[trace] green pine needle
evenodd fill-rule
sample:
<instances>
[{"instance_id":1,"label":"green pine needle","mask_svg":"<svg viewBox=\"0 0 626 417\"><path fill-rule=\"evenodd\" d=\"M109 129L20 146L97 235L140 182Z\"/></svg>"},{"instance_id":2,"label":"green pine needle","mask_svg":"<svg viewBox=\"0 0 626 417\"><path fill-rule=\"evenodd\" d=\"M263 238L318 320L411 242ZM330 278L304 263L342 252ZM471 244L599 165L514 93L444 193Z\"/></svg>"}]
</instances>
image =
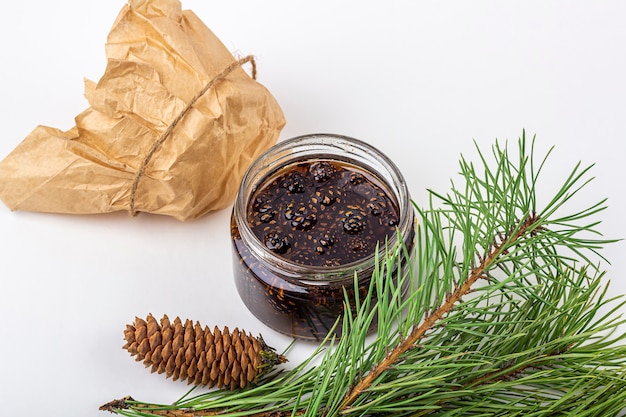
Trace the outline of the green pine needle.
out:
<instances>
[{"instance_id":1,"label":"green pine needle","mask_svg":"<svg viewBox=\"0 0 626 417\"><path fill-rule=\"evenodd\" d=\"M147 404L129 398L108 403L102 408L126 416L194 416L213 415L273 417L302 416L574 416L617 416L626 411L626 336L615 331L626 323L620 314L626 302L620 297L608 298L599 250L613 240L603 239L596 229L599 222L592 218L607 208L604 200L566 215L567 204L590 182L590 167L575 166L558 191L540 208L536 192L550 152L537 163L533 143L524 136L518 141L516 155L496 142L490 158L477 147L480 162L460 161L461 185L453 183L447 195L431 191L428 208L415 207L419 217L415 248L410 254L406 247L390 248L386 257L378 259L368 296L357 299L356 311L348 311L340 324L343 336L339 340L329 337L306 361L290 370L275 370L263 376L254 387L241 391L208 391L191 398L190 393L172 405ZM368 337L366 330L374 318L378 321L376 337ZM395 265L410 257L412 268L398 269Z\"/></svg>"}]
</instances>

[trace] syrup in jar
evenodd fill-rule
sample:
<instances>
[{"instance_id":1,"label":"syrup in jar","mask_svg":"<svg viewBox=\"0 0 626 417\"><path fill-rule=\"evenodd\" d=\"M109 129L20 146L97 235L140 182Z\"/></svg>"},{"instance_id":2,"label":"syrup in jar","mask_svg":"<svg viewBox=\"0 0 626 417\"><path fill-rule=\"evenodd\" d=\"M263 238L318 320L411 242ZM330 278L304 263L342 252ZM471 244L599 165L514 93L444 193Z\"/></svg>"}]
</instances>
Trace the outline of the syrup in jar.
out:
<instances>
[{"instance_id":1,"label":"syrup in jar","mask_svg":"<svg viewBox=\"0 0 626 417\"><path fill-rule=\"evenodd\" d=\"M234 254L234 272L237 289L247 308L266 325L285 334L302 339L321 340L326 336L344 310L344 288L350 300L354 300L354 278L356 273L361 298L368 293L377 248L384 253L385 242L393 243L400 233L408 250L413 249L414 217L405 183L395 166L377 150L358 140L337 135L311 135L295 138L278 144L253 163L245 176L234 206L231 224Z\"/></svg>"}]
</instances>

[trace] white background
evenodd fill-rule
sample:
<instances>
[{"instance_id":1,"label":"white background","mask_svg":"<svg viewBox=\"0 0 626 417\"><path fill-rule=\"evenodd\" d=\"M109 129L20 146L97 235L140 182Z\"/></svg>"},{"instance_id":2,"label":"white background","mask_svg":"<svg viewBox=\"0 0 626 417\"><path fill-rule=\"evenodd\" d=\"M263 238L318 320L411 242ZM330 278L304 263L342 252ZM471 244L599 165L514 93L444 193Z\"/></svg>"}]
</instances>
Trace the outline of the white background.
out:
<instances>
[{"instance_id":1,"label":"white background","mask_svg":"<svg viewBox=\"0 0 626 417\"><path fill-rule=\"evenodd\" d=\"M484 2L346 1L282 2L186 0L182 7L193 10L235 54L257 56L260 82L267 86L281 105L288 122L280 139L313 132L339 133L366 140L391 157L404 173L417 204L426 204L426 188L447 192L450 178L457 176L460 154L475 160L474 139L486 152L496 139L508 140L513 149L524 128L529 136L536 135L540 154L555 145L540 193L545 199L578 161L592 165L595 179L574 206L578 208L608 196L609 209L599 214L600 229L607 238L626 238L624 169L626 150L626 3L620 1ZM124 324L148 313L189 318L211 325L238 326L263 335L269 343L282 350L290 341L264 327L248 313L237 296L232 280L228 208L188 223L145 214L132 218L125 214L77 216L14 212L0 205L0 415L4 415L97 416L100 404L129 394L143 400L170 403L187 390L187 386L150 373L121 349ZM38 123L69 130L74 116L84 110L83 77L98 81L105 67L104 42L123 1L34 0L5 2L0 30L0 159L5 157ZM626 294L626 243L620 242L605 249L611 294ZM311 348L305 344L295 356Z\"/></svg>"}]
</instances>

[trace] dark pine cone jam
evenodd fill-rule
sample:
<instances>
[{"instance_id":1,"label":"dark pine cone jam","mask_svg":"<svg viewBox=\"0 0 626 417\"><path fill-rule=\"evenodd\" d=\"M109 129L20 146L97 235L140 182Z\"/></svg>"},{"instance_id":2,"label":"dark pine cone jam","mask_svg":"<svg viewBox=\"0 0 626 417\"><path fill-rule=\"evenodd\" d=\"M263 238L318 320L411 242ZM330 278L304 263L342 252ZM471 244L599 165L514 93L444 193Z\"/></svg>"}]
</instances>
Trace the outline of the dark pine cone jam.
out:
<instances>
[{"instance_id":1,"label":"dark pine cone jam","mask_svg":"<svg viewBox=\"0 0 626 417\"><path fill-rule=\"evenodd\" d=\"M399 214L398 206L378 179L349 163L327 160L314 160L288 166L262 183L253 195L247 208L247 221L254 234L268 249L288 261L309 266L337 266L349 264L360 260L374 252L378 243L384 244L386 238L395 233Z\"/></svg>"},{"instance_id":2,"label":"dark pine cone jam","mask_svg":"<svg viewBox=\"0 0 626 417\"><path fill-rule=\"evenodd\" d=\"M406 184L394 164L379 151L362 141L338 135L309 135L286 140L275 146L251 165L240 187L231 218L231 233L233 245L234 279L240 298L252 314L266 325L284 334L301 339L319 341L325 338L347 307L354 312L356 299L366 300L375 266L374 255L380 244L379 255L384 255L386 242L395 248L399 231L409 257L413 250L415 233L414 213ZM396 268L403 269L411 263L402 254ZM397 270L382 279L397 279ZM334 333L341 337L341 322ZM377 324L375 318L368 330L373 330ZM376 301L375 293L370 301L373 305Z\"/></svg>"}]
</instances>

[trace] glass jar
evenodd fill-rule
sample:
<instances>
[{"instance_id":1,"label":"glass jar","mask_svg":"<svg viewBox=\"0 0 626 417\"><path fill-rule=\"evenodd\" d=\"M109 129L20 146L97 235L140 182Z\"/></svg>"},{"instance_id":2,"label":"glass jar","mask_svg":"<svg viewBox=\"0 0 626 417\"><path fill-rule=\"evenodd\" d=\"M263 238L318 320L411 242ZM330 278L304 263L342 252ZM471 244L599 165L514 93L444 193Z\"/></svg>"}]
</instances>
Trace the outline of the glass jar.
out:
<instances>
[{"instance_id":1,"label":"glass jar","mask_svg":"<svg viewBox=\"0 0 626 417\"><path fill-rule=\"evenodd\" d=\"M415 232L415 217L405 180L394 163L378 150L362 141L344 136L328 134L312 134L285 140L268 150L252 163L244 176L234 204L231 219L231 234L233 246L234 278L239 295L248 309L264 324L282 333L296 338L319 341L325 337L344 310L344 288L350 300L354 300L355 273L358 279L358 290L362 298L367 294L375 264L375 250L363 251L362 257L345 262L338 258L324 265L305 264L288 258L278 250L277 241L260 238L255 232L250 217L250 207L254 204L253 197L260 187L271 182L278 188L277 180L286 168L325 161L354 169L350 181L361 175L379 185L397 209L398 216L389 222L395 232L388 234L388 247L394 247L398 240L397 228L409 253L413 251ZM315 237L315 228L305 229L307 223L290 221L294 228L300 227L302 245L311 244L323 253L325 246L321 246L325 241ZM355 229L347 216L354 214L344 206L337 214L343 228L340 233L347 232L350 239L358 242L359 228ZM277 220L282 221L291 214L284 210L280 213L263 213L269 229ZM318 198L311 194L312 210L324 210ZM381 259L386 251L382 241L378 252ZM304 220L305 207L296 219ZM319 228L328 222L318 221L315 227ZM290 249L294 251L299 244L295 241ZM283 195L288 195L290 191L282 191ZM305 192L300 189L292 192Z\"/></svg>"}]
</instances>

